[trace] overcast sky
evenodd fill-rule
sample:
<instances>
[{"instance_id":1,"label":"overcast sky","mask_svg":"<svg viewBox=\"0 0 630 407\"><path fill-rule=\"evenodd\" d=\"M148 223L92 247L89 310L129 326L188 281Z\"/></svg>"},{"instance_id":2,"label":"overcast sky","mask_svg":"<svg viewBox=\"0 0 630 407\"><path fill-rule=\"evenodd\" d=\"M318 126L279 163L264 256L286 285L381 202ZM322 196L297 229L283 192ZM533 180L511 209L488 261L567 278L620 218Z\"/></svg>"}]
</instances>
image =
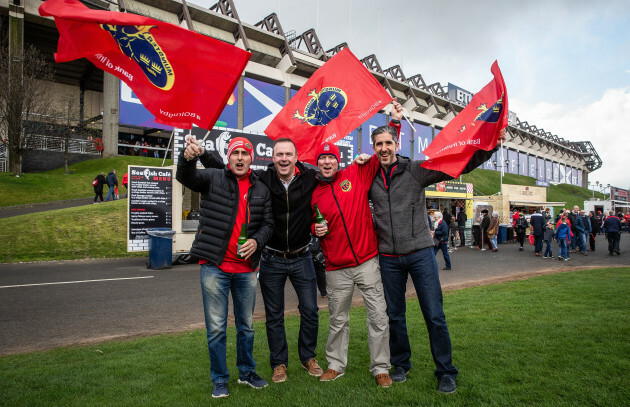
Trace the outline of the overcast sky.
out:
<instances>
[{"instance_id":1,"label":"overcast sky","mask_svg":"<svg viewBox=\"0 0 630 407\"><path fill-rule=\"evenodd\" d=\"M569 141L591 141L603 162L604 166L590 175L590 180L630 189L630 179L625 163L630 162L630 113L630 2L626 0L612 1L558 0L500 1L435 1L405 0L390 2L368 0L233 0L241 21L253 25L272 13L276 13L284 31L295 30L298 35L311 28L315 30L326 51L345 41L359 59L374 53L383 69L399 64L407 77L421 73L427 84L438 82L445 86L449 82L474 93L491 80L490 67L495 58L499 62L508 90L510 110L516 112L519 118ZM208 7L217 1L188 0L188 2Z\"/></svg>"}]
</instances>

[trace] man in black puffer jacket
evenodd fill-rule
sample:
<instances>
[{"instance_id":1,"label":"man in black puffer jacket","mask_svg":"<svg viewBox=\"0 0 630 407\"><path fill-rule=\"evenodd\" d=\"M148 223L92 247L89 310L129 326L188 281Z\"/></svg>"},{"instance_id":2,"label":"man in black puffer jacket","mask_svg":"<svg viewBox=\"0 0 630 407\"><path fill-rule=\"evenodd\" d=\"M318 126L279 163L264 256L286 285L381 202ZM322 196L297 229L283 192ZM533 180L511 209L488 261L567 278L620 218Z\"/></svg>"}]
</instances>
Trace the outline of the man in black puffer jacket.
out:
<instances>
[{"instance_id":1,"label":"man in black puffer jacket","mask_svg":"<svg viewBox=\"0 0 630 407\"><path fill-rule=\"evenodd\" d=\"M234 303L234 314L237 333L237 364L239 371L239 382L258 389L267 386L267 382L256 375L253 354L254 335L253 324L253 315L256 293L257 280L254 272L258 266L261 250L273 234L273 221L270 190L250 169L253 157L252 144L245 138L239 137L231 140L228 147L228 168L198 170L196 166L199 151L189 145L179 157L176 179L186 187L201 194L199 229L190 252L201 259L201 282L211 368L211 379L214 385L212 397L226 397L228 393L227 385L229 376L226 359L226 325L228 310L228 297L231 290ZM244 231L247 239L245 243L239 242L239 237Z\"/></svg>"}]
</instances>

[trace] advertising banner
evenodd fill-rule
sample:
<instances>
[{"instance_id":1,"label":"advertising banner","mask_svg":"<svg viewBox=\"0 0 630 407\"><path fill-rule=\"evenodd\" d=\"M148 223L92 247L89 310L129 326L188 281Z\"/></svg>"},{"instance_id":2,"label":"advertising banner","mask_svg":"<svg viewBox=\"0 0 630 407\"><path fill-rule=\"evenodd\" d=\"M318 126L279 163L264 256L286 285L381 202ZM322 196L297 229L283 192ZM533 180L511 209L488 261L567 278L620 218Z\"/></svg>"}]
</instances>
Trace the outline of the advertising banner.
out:
<instances>
[{"instance_id":1,"label":"advertising banner","mask_svg":"<svg viewBox=\"0 0 630 407\"><path fill-rule=\"evenodd\" d=\"M528 176L528 157L526 153L519 152L519 170L518 175Z\"/></svg>"},{"instance_id":2,"label":"advertising banner","mask_svg":"<svg viewBox=\"0 0 630 407\"><path fill-rule=\"evenodd\" d=\"M216 152L223 160L226 165L228 161L227 148L230 140L235 137L245 137L253 144L254 154L254 158L251 167L253 169L264 169L272 162L273 144L275 142L263 133L246 132L241 130L220 128L214 128L204 143L204 148L211 152ZM180 150L185 147L185 135L193 135L198 141L203 139L207 131L194 126L192 130L175 129L174 148L175 165L177 164ZM352 163L354 156L354 148L350 141L343 139L336 143L339 146L341 162L339 166L344 167Z\"/></svg>"},{"instance_id":3,"label":"advertising banner","mask_svg":"<svg viewBox=\"0 0 630 407\"><path fill-rule=\"evenodd\" d=\"M529 171L528 176L537 179L537 157L533 156L528 156L529 162Z\"/></svg>"},{"instance_id":4,"label":"advertising banner","mask_svg":"<svg viewBox=\"0 0 630 407\"><path fill-rule=\"evenodd\" d=\"M414 128L415 132L414 137L414 145L413 160L425 160L426 156L423 154L423 150L426 149L431 142L433 138L433 129L429 126L418 123L414 123Z\"/></svg>"},{"instance_id":5,"label":"advertising banner","mask_svg":"<svg viewBox=\"0 0 630 407\"><path fill-rule=\"evenodd\" d=\"M149 251L149 245L147 229L154 228L172 228L172 187L173 171L171 167L159 167L133 166L129 165L128 170L129 189L128 194L128 226L127 230L128 252L141 251Z\"/></svg>"},{"instance_id":6,"label":"advertising banner","mask_svg":"<svg viewBox=\"0 0 630 407\"><path fill-rule=\"evenodd\" d=\"M518 152L513 150L508 150L508 157L509 163L508 167L509 173L514 174L518 174L519 172L518 159Z\"/></svg>"},{"instance_id":7,"label":"advertising banner","mask_svg":"<svg viewBox=\"0 0 630 407\"><path fill-rule=\"evenodd\" d=\"M560 182L560 173L559 164L557 163L553 163L552 171L552 180L555 182Z\"/></svg>"},{"instance_id":8,"label":"advertising banner","mask_svg":"<svg viewBox=\"0 0 630 407\"><path fill-rule=\"evenodd\" d=\"M278 114L285 104L285 87L272 84L246 77L244 80L244 94L243 101L244 131L258 132L262 133L267 127L273 118ZM237 125L227 127L236 128Z\"/></svg>"},{"instance_id":9,"label":"advertising banner","mask_svg":"<svg viewBox=\"0 0 630 407\"><path fill-rule=\"evenodd\" d=\"M377 113L369 119L362 123L361 127L362 129L361 153L372 154L374 153L370 137L371 133L377 128L388 124L388 116L381 113Z\"/></svg>"}]
</instances>

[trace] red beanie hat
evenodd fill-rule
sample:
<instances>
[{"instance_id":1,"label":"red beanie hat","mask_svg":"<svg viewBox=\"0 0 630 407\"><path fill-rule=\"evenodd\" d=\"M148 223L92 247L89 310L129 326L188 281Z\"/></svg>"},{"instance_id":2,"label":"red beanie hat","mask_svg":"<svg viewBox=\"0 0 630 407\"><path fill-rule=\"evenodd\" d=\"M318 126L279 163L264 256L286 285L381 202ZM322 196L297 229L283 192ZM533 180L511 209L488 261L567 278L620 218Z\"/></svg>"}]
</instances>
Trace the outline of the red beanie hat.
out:
<instances>
[{"instance_id":1,"label":"red beanie hat","mask_svg":"<svg viewBox=\"0 0 630 407\"><path fill-rule=\"evenodd\" d=\"M237 137L230 140L228 147L227 154L228 160L231 154L235 148L241 148L245 149L249 153L253 160L254 156L253 147L250 141L243 137Z\"/></svg>"},{"instance_id":2,"label":"red beanie hat","mask_svg":"<svg viewBox=\"0 0 630 407\"><path fill-rule=\"evenodd\" d=\"M317 150L316 155L316 161L318 161L321 156L324 155L333 155L340 164L340 152L338 146L332 143L326 142L320 145Z\"/></svg>"}]
</instances>

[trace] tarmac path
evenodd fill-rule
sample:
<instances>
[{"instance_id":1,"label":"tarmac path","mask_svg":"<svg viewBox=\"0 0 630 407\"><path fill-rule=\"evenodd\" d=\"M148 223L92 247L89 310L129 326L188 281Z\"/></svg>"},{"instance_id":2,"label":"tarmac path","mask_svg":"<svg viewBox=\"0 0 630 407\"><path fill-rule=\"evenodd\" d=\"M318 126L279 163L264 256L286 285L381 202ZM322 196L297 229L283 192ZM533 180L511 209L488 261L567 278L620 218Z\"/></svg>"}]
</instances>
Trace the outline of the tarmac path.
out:
<instances>
[{"instance_id":1,"label":"tarmac path","mask_svg":"<svg viewBox=\"0 0 630 407\"><path fill-rule=\"evenodd\" d=\"M152 270L146 268L146 258L128 259L94 260L0 264L0 355L22 353L64 346L70 346L203 328L204 323L199 282L199 265L174 266L171 270ZM522 253L514 243L499 244L499 252L479 251L465 247L451 253L453 270L441 271L444 264L442 254L438 253L441 280L444 291L525 278L543 274L570 271L587 268L630 266L630 235L622 233L620 256L608 256L607 243L603 235L598 236L597 249L586 257L575 252L569 262L534 257L532 246L528 245ZM287 314L297 314L297 299L292 287L288 282L285 292ZM256 302L255 317L264 321L264 307L259 290ZM415 291L409 281L407 297L415 297ZM355 290L355 305L362 305L360 294ZM320 308L327 308L326 298L319 298ZM557 243L553 253L557 255Z\"/></svg>"}]
</instances>

